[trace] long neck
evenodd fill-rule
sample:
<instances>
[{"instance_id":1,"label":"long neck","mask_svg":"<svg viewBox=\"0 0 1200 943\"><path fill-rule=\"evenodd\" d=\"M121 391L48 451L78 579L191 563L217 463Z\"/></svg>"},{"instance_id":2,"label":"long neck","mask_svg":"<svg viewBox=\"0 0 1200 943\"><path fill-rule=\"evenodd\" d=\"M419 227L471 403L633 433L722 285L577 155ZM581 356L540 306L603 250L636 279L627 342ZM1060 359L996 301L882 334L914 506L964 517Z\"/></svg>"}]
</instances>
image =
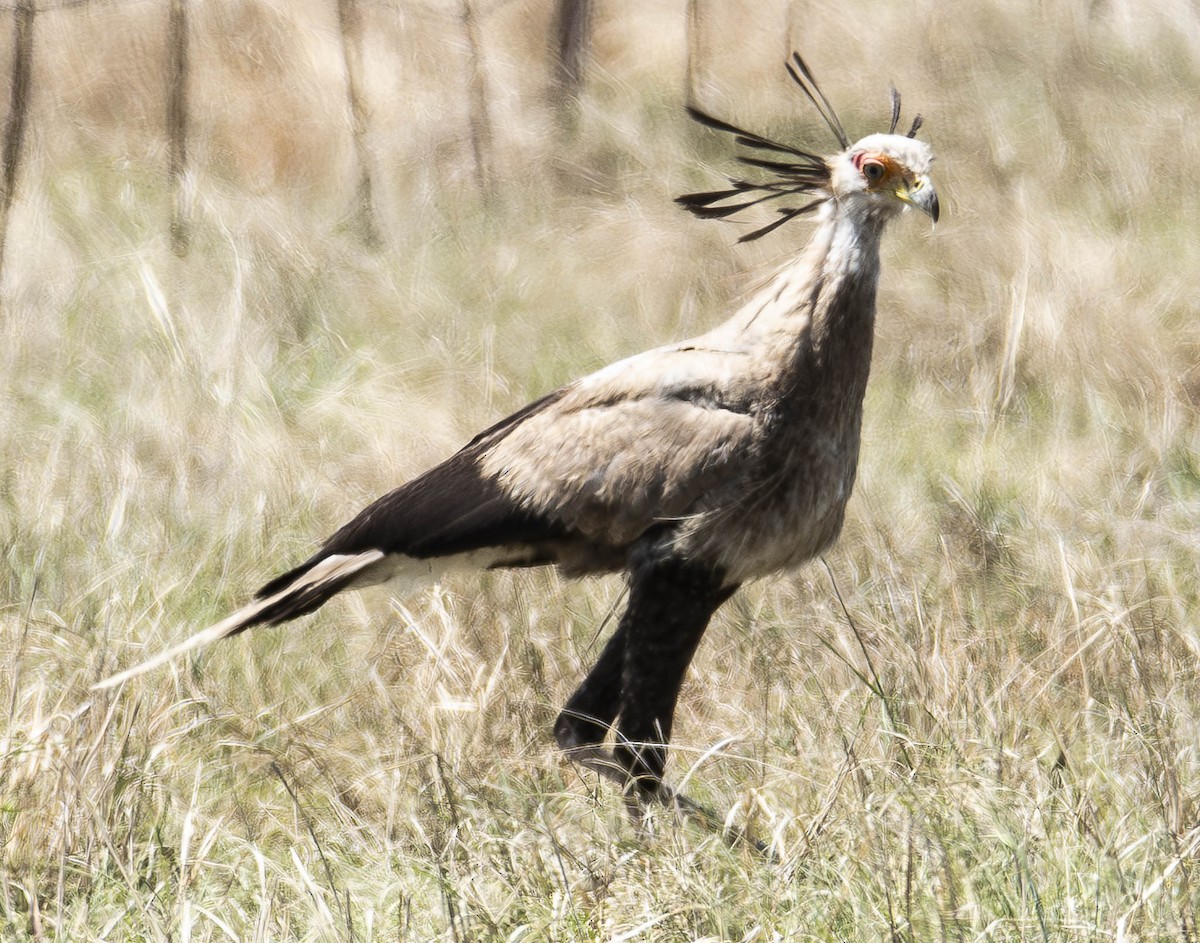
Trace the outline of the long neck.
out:
<instances>
[{"instance_id":1,"label":"long neck","mask_svg":"<svg viewBox=\"0 0 1200 943\"><path fill-rule=\"evenodd\" d=\"M865 375L869 368L874 330L875 304L879 273L879 242L884 222L876 217L862 218L836 207L815 232L793 273L802 277L810 289L809 299L802 299L795 313L809 316L807 338L802 337L801 354L807 353L807 362L800 367L819 371L852 369Z\"/></svg>"},{"instance_id":2,"label":"long neck","mask_svg":"<svg viewBox=\"0 0 1200 943\"><path fill-rule=\"evenodd\" d=\"M759 340L773 362L772 386L781 405L789 402L825 405L842 414L847 407L858 409L865 391L873 343L876 293L879 271L879 241L884 221L874 216L864 217L831 201L804 251L755 294L729 324L732 329Z\"/></svg>"}]
</instances>

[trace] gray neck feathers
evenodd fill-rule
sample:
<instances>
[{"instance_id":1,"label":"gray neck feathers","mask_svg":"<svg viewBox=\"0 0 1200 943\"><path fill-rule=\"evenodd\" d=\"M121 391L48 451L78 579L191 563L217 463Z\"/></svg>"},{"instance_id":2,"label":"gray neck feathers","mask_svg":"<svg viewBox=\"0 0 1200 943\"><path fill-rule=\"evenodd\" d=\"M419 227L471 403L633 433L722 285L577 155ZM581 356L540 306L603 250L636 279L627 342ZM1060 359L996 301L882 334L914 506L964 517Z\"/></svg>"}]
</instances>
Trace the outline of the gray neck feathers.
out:
<instances>
[{"instance_id":1,"label":"gray neck feathers","mask_svg":"<svg viewBox=\"0 0 1200 943\"><path fill-rule=\"evenodd\" d=\"M801 409L823 411L828 407L840 414L860 406L869 372L874 330L875 301L879 270L879 240L884 222L877 216L857 213L830 200L806 248L753 297L726 326L773 364L770 397L783 406L789 402Z\"/></svg>"}]
</instances>

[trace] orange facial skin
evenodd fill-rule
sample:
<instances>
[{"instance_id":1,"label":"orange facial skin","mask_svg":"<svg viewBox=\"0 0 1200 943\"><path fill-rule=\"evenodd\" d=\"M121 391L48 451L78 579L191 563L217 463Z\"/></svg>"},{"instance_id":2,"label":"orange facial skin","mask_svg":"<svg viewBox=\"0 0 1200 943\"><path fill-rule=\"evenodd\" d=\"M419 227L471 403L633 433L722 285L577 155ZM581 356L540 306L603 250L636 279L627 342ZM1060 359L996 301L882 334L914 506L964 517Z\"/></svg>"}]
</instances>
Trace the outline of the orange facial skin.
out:
<instances>
[{"instance_id":1,"label":"orange facial skin","mask_svg":"<svg viewBox=\"0 0 1200 943\"><path fill-rule=\"evenodd\" d=\"M911 183L913 175L907 169L887 155L876 152L860 152L852 156L853 165L863 174L870 190L894 189L897 185Z\"/></svg>"}]
</instances>

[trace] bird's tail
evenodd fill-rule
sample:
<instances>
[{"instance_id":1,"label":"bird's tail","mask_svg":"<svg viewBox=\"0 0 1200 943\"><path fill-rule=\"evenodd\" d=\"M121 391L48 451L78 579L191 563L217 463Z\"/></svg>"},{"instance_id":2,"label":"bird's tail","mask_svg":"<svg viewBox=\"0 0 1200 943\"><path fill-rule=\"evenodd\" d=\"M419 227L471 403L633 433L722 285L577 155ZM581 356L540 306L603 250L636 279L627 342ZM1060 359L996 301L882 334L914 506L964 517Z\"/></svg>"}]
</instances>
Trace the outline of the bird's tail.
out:
<instances>
[{"instance_id":1,"label":"bird's tail","mask_svg":"<svg viewBox=\"0 0 1200 943\"><path fill-rule=\"evenodd\" d=\"M165 664L188 651L206 646L256 625L279 623L313 611L338 592L360 582L373 582L364 572L382 560L386 554L376 549L354 554L328 556L300 573L284 587L245 606L219 622L197 633L181 643L135 666L111 676L93 685L93 690L108 689Z\"/></svg>"}]
</instances>

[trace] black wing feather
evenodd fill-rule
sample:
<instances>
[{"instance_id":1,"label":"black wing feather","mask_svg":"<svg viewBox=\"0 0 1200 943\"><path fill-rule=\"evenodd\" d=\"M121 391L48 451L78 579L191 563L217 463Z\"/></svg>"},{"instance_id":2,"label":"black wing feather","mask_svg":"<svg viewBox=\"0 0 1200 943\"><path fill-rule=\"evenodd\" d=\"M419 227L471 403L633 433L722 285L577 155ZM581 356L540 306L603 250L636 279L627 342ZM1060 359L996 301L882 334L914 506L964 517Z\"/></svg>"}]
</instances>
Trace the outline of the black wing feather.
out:
<instances>
[{"instance_id":1,"label":"black wing feather","mask_svg":"<svg viewBox=\"0 0 1200 943\"><path fill-rule=\"evenodd\" d=\"M481 473L480 461L491 446L528 418L562 397L563 390L534 402L479 434L454 456L376 500L326 540L320 550L302 564L267 583L255 594L259 599L280 591L323 559L336 554L355 554L374 549L419 558L432 558L495 546L524 543L564 536L567 532L562 524L518 505L495 478Z\"/></svg>"}]
</instances>

